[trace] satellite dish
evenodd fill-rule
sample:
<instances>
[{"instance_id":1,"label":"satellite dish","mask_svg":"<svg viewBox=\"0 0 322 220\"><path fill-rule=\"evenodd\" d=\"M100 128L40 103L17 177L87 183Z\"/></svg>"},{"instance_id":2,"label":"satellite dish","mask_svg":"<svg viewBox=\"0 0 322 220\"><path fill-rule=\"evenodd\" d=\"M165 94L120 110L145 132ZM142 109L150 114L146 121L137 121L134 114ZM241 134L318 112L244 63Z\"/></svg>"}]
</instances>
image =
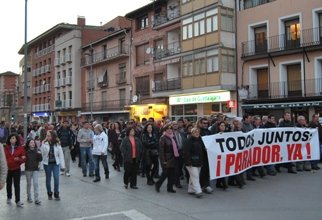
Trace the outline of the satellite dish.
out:
<instances>
[{"instance_id":1,"label":"satellite dish","mask_svg":"<svg viewBox=\"0 0 322 220\"><path fill-rule=\"evenodd\" d=\"M152 50L151 49L149 46L146 50L146 54L150 54Z\"/></svg>"},{"instance_id":2,"label":"satellite dish","mask_svg":"<svg viewBox=\"0 0 322 220\"><path fill-rule=\"evenodd\" d=\"M136 103L138 100L138 96L136 95L135 94L132 98L133 103Z\"/></svg>"}]
</instances>

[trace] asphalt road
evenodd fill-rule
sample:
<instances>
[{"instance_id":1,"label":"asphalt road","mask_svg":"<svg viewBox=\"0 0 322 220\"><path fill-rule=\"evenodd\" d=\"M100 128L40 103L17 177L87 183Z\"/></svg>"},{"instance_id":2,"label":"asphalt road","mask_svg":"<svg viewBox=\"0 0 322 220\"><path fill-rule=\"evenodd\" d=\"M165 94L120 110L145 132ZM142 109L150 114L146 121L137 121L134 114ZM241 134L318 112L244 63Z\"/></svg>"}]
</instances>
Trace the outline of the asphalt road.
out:
<instances>
[{"instance_id":1,"label":"asphalt road","mask_svg":"<svg viewBox=\"0 0 322 220\"><path fill-rule=\"evenodd\" d=\"M295 220L313 220L322 219L322 171L312 172L303 172L296 174L288 174L285 169L275 177L267 176L262 179L257 178L255 182L248 182L242 190L231 186L226 192L216 188L212 195L205 195L200 200L187 193L187 185L182 181L184 188L178 189L176 194L166 193L166 182L162 185L160 193L155 192L154 187L146 185L146 179L138 176L138 190L124 188L122 182L123 172L114 172L109 159L110 173L110 178L94 184L91 177L82 177L81 171L76 164L72 164L71 177L61 176L60 181L61 201L48 201L46 193L44 172L42 171L39 179L41 206L26 203L25 176L22 176L21 187L21 198L25 204L25 208L17 208L14 204L6 205L6 189L0 190L0 220L23 220L46 219L50 220L85 219L137 220L163 220L167 219L184 220L196 219L209 220L218 219L222 220L241 219L253 220L280 219L286 220L290 219Z\"/></svg>"}]
</instances>

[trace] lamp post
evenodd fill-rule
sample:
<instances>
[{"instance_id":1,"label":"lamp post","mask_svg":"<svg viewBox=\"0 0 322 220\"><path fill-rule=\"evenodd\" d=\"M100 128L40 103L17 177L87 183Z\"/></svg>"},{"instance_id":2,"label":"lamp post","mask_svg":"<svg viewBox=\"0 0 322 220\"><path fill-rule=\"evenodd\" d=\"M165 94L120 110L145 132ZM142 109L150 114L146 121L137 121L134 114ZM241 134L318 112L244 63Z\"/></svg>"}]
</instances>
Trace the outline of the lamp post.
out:
<instances>
[{"instance_id":1,"label":"lamp post","mask_svg":"<svg viewBox=\"0 0 322 220\"><path fill-rule=\"evenodd\" d=\"M90 120L93 121L93 103L94 93L93 95L94 87L93 70L93 48L92 50L91 48L91 53L87 53L83 54L90 57L90 72L89 76L90 76L89 82L90 90ZM92 44L91 47L92 48Z\"/></svg>"},{"instance_id":2,"label":"lamp post","mask_svg":"<svg viewBox=\"0 0 322 220\"><path fill-rule=\"evenodd\" d=\"M27 74L28 69L27 66L28 47L27 42L27 4L28 0L25 0L25 24L24 43L24 69L23 67L24 75L24 140L26 144L27 139L27 135L28 119L27 120L28 113L27 115L28 110L27 103L28 105L27 88L27 83L28 79Z\"/></svg>"}]
</instances>

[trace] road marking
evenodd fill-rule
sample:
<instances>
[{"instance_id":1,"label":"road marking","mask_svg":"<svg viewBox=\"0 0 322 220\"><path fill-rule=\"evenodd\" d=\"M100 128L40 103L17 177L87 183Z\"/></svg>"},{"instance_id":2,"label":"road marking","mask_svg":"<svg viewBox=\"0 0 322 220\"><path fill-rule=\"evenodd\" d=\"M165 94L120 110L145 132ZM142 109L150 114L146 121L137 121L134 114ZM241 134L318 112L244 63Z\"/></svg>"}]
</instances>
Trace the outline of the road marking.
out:
<instances>
[{"instance_id":1,"label":"road marking","mask_svg":"<svg viewBox=\"0 0 322 220\"><path fill-rule=\"evenodd\" d=\"M133 209L134 210L123 211L119 212L107 213L98 215L90 216L83 217L70 219L71 220L85 220L98 218L111 216L118 215L122 214L129 218L133 220L152 220L152 219L139 212L138 211Z\"/></svg>"}]
</instances>

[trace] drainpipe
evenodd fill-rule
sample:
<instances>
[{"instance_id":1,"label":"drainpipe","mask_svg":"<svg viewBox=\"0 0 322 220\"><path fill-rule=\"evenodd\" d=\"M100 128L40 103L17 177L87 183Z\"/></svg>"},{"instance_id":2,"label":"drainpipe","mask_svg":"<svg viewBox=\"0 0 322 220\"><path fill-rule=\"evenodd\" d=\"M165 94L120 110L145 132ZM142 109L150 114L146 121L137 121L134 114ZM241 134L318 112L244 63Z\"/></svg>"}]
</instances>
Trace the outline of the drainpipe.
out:
<instances>
[{"instance_id":1,"label":"drainpipe","mask_svg":"<svg viewBox=\"0 0 322 220\"><path fill-rule=\"evenodd\" d=\"M238 54L238 50L237 52L238 47L237 42L237 6L236 1L234 1L235 13L235 60L236 60L235 64L236 78L236 99L237 107L236 105L237 110L236 114L237 114L238 117L239 115L239 100L238 83L238 56L237 58Z\"/></svg>"}]
</instances>

